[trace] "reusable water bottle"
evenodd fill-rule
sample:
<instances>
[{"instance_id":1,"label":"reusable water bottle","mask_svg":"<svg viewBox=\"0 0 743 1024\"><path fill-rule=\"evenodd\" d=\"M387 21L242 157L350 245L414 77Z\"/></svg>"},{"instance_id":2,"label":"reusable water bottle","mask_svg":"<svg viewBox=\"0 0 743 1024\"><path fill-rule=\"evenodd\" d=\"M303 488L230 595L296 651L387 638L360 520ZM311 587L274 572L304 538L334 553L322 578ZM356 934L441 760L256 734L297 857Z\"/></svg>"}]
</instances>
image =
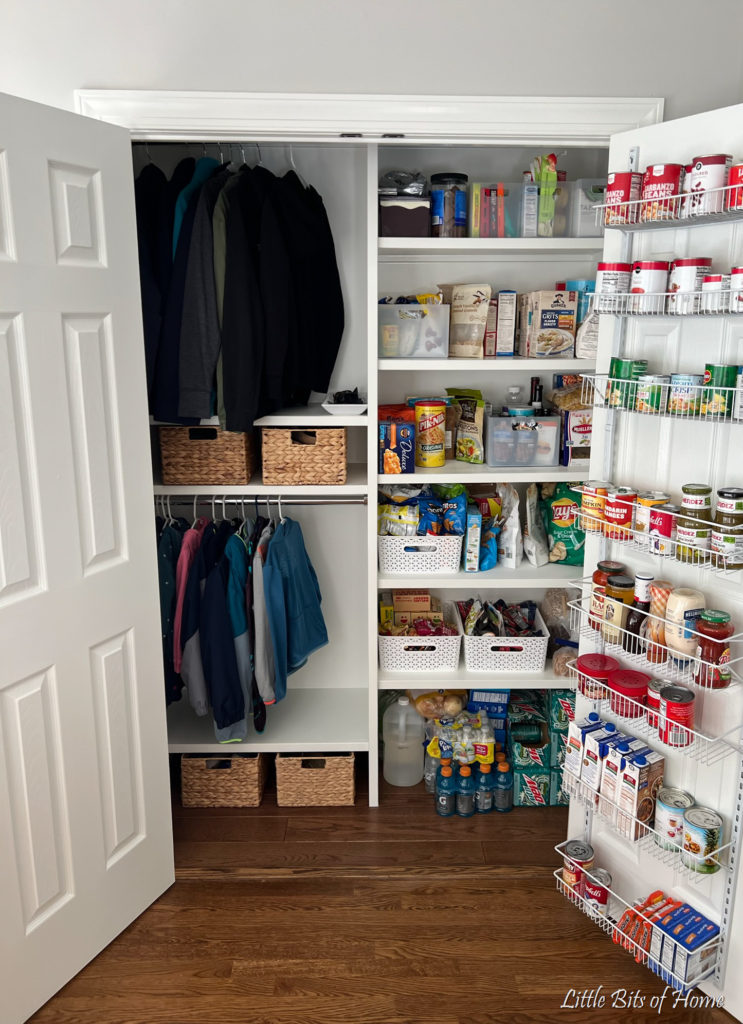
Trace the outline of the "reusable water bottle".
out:
<instances>
[{"instance_id":1,"label":"reusable water bottle","mask_svg":"<svg viewBox=\"0 0 743 1024\"><path fill-rule=\"evenodd\" d=\"M442 766L439 771L436 782L436 787L435 808L438 815L443 816L453 816L456 811L456 802L457 798L456 789L456 781L453 776L451 765L447 764Z\"/></svg>"},{"instance_id":2,"label":"reusable water bottle","mask_svg":"<svg viewBox=\"0 0 743 1024\"><path fill-rule=\"evenodd\" d=\"M503 761L498 764L495 781L494 796L494 810L502 812L507 812L513 809L513 774L511 770L510 765L507 761Z\"/></svg>"},{"instance_id":3,"label":"reusable water bottle","mask_svg":"<svg viewBox=\"0 0 743 1024\"><path fill-rule=\"evenodd\" d=\"M491 770L491 764L488 763L480 765L476 780L475 799L475 809L477 813L490 813L493 809L495 779Z\"/></svg>"},{"instance_id":4,"label":"reusable water bottle","mask_svg":"<svg viewBox=\"0 0 743 1024\"><path fill-rule=\"evenodd\" d=\"M457 815L464 817L472 816L475 812L475 781L472 775L470 765L461 765L457 782L456 811Z\"/></svg>"},{"instance_id":5,"label":"reusable water bottle","mask_svg":"<svg viewBox=\"0 0 743 1024\"><path fill-rule=\"evenodd\" d=\"M418 784L423 779L424 765L424 750L423 745L425 729L424 720L411 705L408 696L400 696L396 703L387 708L383 717L383 738L384 742L383 775L385 780L392 785L404 787Z\"/></svg>"}]
</instances>

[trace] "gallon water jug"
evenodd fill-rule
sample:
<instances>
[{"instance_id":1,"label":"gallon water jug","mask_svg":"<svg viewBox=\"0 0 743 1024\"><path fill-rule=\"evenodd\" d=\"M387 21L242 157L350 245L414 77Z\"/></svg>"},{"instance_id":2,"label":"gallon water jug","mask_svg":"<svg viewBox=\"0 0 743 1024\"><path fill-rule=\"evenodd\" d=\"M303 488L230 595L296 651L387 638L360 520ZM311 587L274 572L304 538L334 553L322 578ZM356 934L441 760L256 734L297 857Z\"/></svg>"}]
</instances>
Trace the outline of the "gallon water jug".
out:
<instances>
[{"instance_id":1,"label":"gallon water jug","mask_svg":"<svg viewBox=\"0 0 743 1024\"><path fill-rule=\"evenodd\" d=\"M387 708L383 717L383 734L384 746L383 775L385 780L393 786L412 786L417 784L423 779L424 765L424 745L425 721L410 704L408 697L400 696L396 703Z\"/></svg>"}]
</instances>

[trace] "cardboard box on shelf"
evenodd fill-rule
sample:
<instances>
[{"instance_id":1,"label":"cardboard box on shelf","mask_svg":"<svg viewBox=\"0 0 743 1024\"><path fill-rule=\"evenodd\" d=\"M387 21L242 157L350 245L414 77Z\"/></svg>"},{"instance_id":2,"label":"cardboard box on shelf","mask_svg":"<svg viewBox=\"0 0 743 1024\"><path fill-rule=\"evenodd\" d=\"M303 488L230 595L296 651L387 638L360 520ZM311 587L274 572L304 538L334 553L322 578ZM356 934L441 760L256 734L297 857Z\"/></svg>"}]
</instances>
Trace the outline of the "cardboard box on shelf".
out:
<instances>
[{"instance_id":1,"label":"cardboard box on shelf","mask_svg":"<svg viewBox=\"0 0 743 1024\"><path fill-rule=\"evenodd\" d=\"M426 611L430 609L431 605L431 599L429 591L421 589L403 589L392 591L392 598L393 608L395 612L411 611Z\"/></svg>"},{"instance_id":2,"label":"cardboard box on shelf","mask_svg":"<svg viewBox=\"0 0 743 1024\"><path fill-rule=\"evenodd\" d=\"M617 803L620 808L617 825L620 833L635 841L645 833L640 822L650 823L653 819L657 794L663 784L665 758L661 754L652 751L626 762L620 778Z\"/></svg>"},{"instance_id":3,"label":"cardboard box on shelf","mask_svg":"<svg viewBox=\"0 0 743 1024\"><path fill-rule=\"evenodd\" d=\"M562 731L552 730L550 733L550 768L562 768L565 761L567 751L568 735L567 731Z\"/></svg>"},{"instance_id":4,"label":"cardboard box on shelf","mask_svg":"<svg viewBox=\"0 0 743 1024\"><path fill-rule=\"evenodd\" d=\"M482 515L476 505L472 504L467 507L467 516L465 538L463 548L464 571L469 572L479 572L480 547L482 526Z\"/></svg>"},{"instance_id":5,"label":"cardboard box on shelf","mask_svg":"<svg viewBox=\"0 0 743 1024\"><path fill-rule=\"evenodd\" d=\"M558 356L564 357L573 355L577 320L578 293L573 291L538 291L527 293L527 305L520 305L522 324L520 332L520 355L529 358L534 358Z\"/></svg>"},{"instance_id":6,"label":"cardboard box on shelf","mask_svg":"<svg viewBox=\"0 0 743 1024\"><path fill-rule=\"evenodd\" d=\"M418 609L414 611L394 612L394 624L396 627L409 626L418 619L424 618L435 623L444 623L444 617L440 602L435 598L431 598L431 607L427 610Z\"/></svg>"},{"instance_id":7,"label":"cardboard box on shelf","mask_svg":"<svg viewBox=\"0 0 743 1024\"><path fill-rule=\"evenodd\" d=\"M570 722L575 718L575 707L576 695L573 689L556 689L548 691L549 721L550 729L554 731L567 732Z\"/></svg>"},{"instance_id":8,"label":"cardboard box on shelf","mask_svg":"<svg viewBox=\"0 0 743 1024\"><path fill-rule=\"evenodd\" d=\"M543 699L537 691L526 690L513 692L508 706L508 717L510 722L548 722L547 714Z\"/></svg>"},{"instance_id":9,"label":"cardboard box on shelf","mask_svg":"<svg viewBox=\"0 0 743 1024\"><path fill-rule=\"evenodd\" d=\"M394 612L391 592L382 592L379 596L379 619L380 625L384 625L393 623L393 618Z\"/></svg>"}]
</instances>

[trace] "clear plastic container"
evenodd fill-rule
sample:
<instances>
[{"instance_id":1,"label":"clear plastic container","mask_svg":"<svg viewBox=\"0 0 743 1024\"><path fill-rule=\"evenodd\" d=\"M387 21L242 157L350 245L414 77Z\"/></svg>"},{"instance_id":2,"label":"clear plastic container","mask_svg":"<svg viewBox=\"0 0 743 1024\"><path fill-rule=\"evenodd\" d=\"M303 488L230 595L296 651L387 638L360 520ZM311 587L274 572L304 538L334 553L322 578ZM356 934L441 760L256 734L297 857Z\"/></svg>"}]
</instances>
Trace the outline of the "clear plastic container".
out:
<instances>
[{"instance_id":1,"label":"clear plastic container","mask_svg":"<svg viewBox=\"0 0 743 1024\"><path fill-rule=\"evenodd\" d=\"M505 467L522 468L530 466L556 466L559 460L560 416L531 417L507 416L489 416L485 422L485 445L487 465L494 467Z\"/></svg>"},{"instance_id":2,"label":"clear plastic container","mask_svg":"<svg viewBox=\"0 0 743 1024\"><path fill-rule=\"evenodd\" d=\"M384 743L383 776L389 784L402 787L417 785L424 777L424 750L425 724L423 719L411 705L408 697L400 696L396 703L387 708L383 717L383 737Z\"/></svg>"},{"instance_id":3,"label":"clear plastic container","mask_svg":"<svg viewBox=\"0 0 743 1024\"><path fill-rule=\"evenodd\" d=\"M449 336L450 308L448 304L421 305L413 304L380 304L378 308L378 354L380 358L447 358L449 351Z\"/></svg>"},{"instance_id":4,"label":"clear plastic container","mask_svg":"<svg viewBox=\"0 0 743 1024\"><path fill-rule=\"evenodd\" d=\"M435 237L465 237L467 230L467 191L468 175L456 172L446 172L431 174L431 235Z\"/></svg>"}]
</instances>

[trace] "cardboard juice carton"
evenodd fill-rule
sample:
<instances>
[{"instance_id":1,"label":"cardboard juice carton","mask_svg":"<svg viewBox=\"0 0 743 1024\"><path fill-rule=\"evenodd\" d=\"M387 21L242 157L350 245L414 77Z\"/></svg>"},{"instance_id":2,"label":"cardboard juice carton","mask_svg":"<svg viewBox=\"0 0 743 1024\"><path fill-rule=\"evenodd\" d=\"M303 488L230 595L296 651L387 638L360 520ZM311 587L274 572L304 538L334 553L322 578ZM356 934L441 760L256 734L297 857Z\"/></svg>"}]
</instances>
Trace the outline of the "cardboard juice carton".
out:
<instances>
[{"instance_id":1,"label":"cardboard juice carton","mask_svg":"<svg viewBox=\"0 0 743 1024\"><path fill-rule=\"evenodd\" d=\"M650 750L647 754L639 755L627 761L621 773L618 798L619 813L617 823L620 833L635 841L647 833L641 823L651 823L654 813L656 797L663 781L665 760L663 755Z\"/></svg>"},{"instance_id":2,"label":"cardboard juice carton","mask_svg":"<svg viewBox=\"0 0 743 1024\"><path fill-rule=\"evenodd\" d=\"M610 747L620 742L624 737L618 731L613 723L606 723L603 730L594 730L587 734L584 741L581 774L581 781L584 786L598 792L600 785L603 761L607 754Z\"/></svg>"},{"instance_id":3,"label":"cardboard juice carton","mask_svg":"<svg viewBox=\"0 0 743 1024\"><path fill-rule=\"evenodd\" d=\"M650 750L642 740L627 737L623 742L617 744L610 748L603 762L600 785L599 811L613 821L616 815L616 809L618 802L618 784L627 759L636 753L643 753Z\"/></svg>"},{"instance_id":4,"label":"cardboard juice carton","mask_svg":"<svg viewBox=\"0 0 743 1024\"><path fill-rule=\"evenodd\" d=\"M564 768L577 778L581 777L584 740L588 733L603 728L605 724L596 713L592 711L585 719L571 722L568 729L566 751L564 763Z\"/></svg>"}]
</instances>

